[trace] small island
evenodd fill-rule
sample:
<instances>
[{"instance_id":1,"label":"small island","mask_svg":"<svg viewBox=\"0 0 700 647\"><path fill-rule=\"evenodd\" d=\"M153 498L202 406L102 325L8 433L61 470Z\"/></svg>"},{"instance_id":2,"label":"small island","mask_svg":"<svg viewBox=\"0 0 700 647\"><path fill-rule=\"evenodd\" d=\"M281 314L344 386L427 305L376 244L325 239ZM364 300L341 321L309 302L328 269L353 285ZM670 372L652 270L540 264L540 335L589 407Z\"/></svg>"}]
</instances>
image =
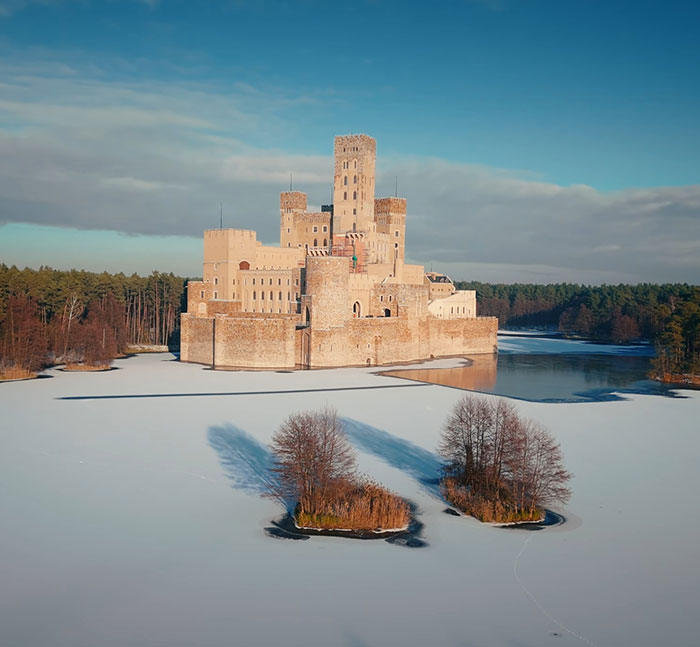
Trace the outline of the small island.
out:
<instances>
[{"instance_id":1,"label":"small island","mask_svg":"<svg viewBox=\"0 0 700 647\"><path fill-rule=\"evenodd\" d=\"M560 447L547 429L537 422L520 417L514 405L507 400L467 394L456 403L443 428L439 452L446 462L440 488L447 501L464 513L483 522L503 524L542 522L547 517L543 505L568 501L571 493L567 484L572 475L564 469Z\"/></svg>"},{"instance_id":2,"label":"small island","mask_svg":"<svg viewBox=\"0 0 700 647\"><path fill-rule=\"evenodd\" d=\"M271 445L275 460L273 471L277 478L271 487L271 494L294 509L291 515L295 529L301 533L342 535L361 538L380 537L407 531L411 522L411 511L408 502L372 480L357 474L355 455L334 409L327 408L319 412L303 412L290 415L274 434Z\"/></svg>"}]
</instances>

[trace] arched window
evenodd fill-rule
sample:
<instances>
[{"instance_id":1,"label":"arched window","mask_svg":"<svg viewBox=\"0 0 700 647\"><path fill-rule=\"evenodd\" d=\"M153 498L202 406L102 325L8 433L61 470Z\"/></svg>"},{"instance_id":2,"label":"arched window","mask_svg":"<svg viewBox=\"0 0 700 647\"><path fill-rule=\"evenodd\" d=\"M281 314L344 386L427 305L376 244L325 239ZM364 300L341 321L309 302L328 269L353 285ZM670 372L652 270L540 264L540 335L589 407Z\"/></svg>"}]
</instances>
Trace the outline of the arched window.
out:
<instances>
[{"instance_id":1,"label":"arched window","mask_svg":"<svg viewBox=\"0 0 700 647\"><path fill-rule=\"evenodd\" d=\"M325 237L323 240L323 246L326 247L327 245L327 240Z\"/></svg>"},{"instance_id":2,"label":"arched window","mask_svg":"<svg viewBox=\"0 0 700 647\"><path fill-rule=\"evenodd\" d=\"M348 182L348 176L346 176L348 175L344 176L344 185L347 186Z\"/></svg>"},{"instance_id":3,"label":"arched window","mask_svg":"<svg viewBox=\"0 0 700 647\"><path fill-rule=\"evenodd\" d=\"M343 195L344 196L343 199L346 200L347 200L347 191L345 191Z\"/></svg>"},{"instance_id":4,"label":"arched window","mask_svg":"<svg viewBox=\"0 0 700 647\"><path fill-rule=\"evenodd\" d=\"M205 292L203 291L201 291L200 296L200 298L204 298L205 294Z\"/></svg>"},{"instance_id":5,"label":"arched window","mask_svg":"<svg viewBox=\"0 0 700 647\"><path fill-rule=\"evenodd\" d=\"M353 199L356 200L357 198L357 191L353 191Z\"/></svg>"},{"instance_id":6,"label":"arched window","mask_svg":"<svg viewBox=\"0 0 700 647\"><path fill-rule=\"evenodd\" d=\"M353 305L353 316L356 317L360 317L361 315L361 307L359 302L355 302Z\"/></svg>"},{"instance_id":7,"label":"arched window","mask_svg":"<svg viewBox=\"0 0 700 647\"><path fill-rule=\"evenodd\" d=\"M310 311L308 307L308 305L305 309L305 320L306 324L310 325L311 321Z\"/></svg>"},{"instance_id":8,"label":"arched window","mask_svg":"<svg viewBox=\"0 0 700 647\"><path fill-rule=\"evenodd\" d=\"M263 291L261 291L261 300L264 300L265 298L265 292Z\"/></svg>"},{"instance_id":9,"label":"arched window","mask_svg":"<svg viewBox=\"0 0 700 647\"><path fill-rule=\"evenodd\" d=\"M356 184L357 184L357 175L354 175L353 183Z\"/></svg>"},{"instance_id":10,"label":"arched window","mask_svg":"<svg viewBox=\"0 0 700 647\"><path fill-rule=\"evenodd\" d=\"M244 270L249 270L250 268L250 266L249 262L244 260L239 263L239 269Z\"/></svg>"},{"instance_id":11,"label":"arched window","mask_svg":"<svg viewBox=\"0 0 700 647\"><path fill-rule=\"evenodd\" d=\"M391 312L390 309L386 308L385 310L384 308L384 315L385 317L389 317L391 316Z\"/></svg>"},{"instance_id":12,"label":"arched window","mask_svg":"<svg viewBox=\"0 0 700 647\"><path fill-rule=\"evenodd\" d=\"M314 239L313 246L316 247L318 246L318 240L316 239Z\"/></svg>"},{"instance_id":13,"label":"arched window","mask_svg":"<svg viewBox=\"0 0 700 647\"><path fill-rule=\"evenodd\" d=\"M214 299L218 299L218 294L215 290L214 295Z\"/></svg>"},{"instance_id":14,"label":"arched window","mask_svg":"<svg viewBox=\"0 0 700 647\"><path fill-rule=\"evenodd\" d=\"M214 280L214 284L217 285L218 285L218 277L215 277Z\"/></svg>"},{"instance_id":15,"label":"arched window","mask_svg":"<svg viewBox=\"0 0 700 647\"><path fill-rule=\"evenodd\" d=\"M278 295L279 300L281 301L283 297L282 294L281 290Z\"/></svg>"},{"instance_id":16,"label":"arched window","mask_svg":"<svg viewBox=\"0 0 700 647\"><path fill-rule=\"evenodd\" d=\"M256 291L253 291L253 300L256 300L257 296Z\"/></svg>"},{"instance_id":17,"label":"arched window","mask_svg":"<svg viewBox=\"0 0 700 647\"><path fill-rule=\"evenodd\" d=\"M272 302L273 298L273 293L274 292L270 291L269 296L269 297Z\"/></svg>"}]
</instances>

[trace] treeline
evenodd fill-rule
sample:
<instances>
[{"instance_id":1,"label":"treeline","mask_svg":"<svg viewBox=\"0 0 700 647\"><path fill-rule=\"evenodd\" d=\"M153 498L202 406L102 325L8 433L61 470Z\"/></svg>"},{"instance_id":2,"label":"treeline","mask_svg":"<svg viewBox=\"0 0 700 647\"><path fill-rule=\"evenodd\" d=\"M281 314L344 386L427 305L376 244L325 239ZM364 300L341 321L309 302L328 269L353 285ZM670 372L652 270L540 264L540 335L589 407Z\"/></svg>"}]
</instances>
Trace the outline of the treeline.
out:
<instances>
[{"instance_id":1,"label":"treeline","mask_svg":"<svg viewBox=\"0 0 700 647\"><path fill-rule=\"evenodd\" d=\"M700 332L697 312L700 305L700 287L686 284L654 284L589 286L574 284L491 284L476 282L457 282L458 289L477 290L479 315L498 317L500 327L535 327L559 330L605 341L620 342L640 339L654 342L663 365L657 368L664 373L698 372L700 360Z\"/></svg>"},{"instance_id":2,"label":"treeline","mask_svg":"<svg viewBox=\"0 0 700 647\"><path fill-rule=\"evenodd\" d=\"M700 376L700 295L697 291L693 299L681 303L675 307L656 343L657 355L653 363L656 376L667 381L678 381L678 376Z\"/></svg>"},{"instance_id":3,"label":"treeline","mask_svg":"<svg viewBox=\"0 0 700 647\"><path fill-rule=\"evenodd\" d=\"M155 272L148 276L88 272L80 270L60 271L43 266L37 270L0 264L0 370L5 377L22 376L33 373L45 366L57 363L104 368L130 345L159 344L175 344L179 343L179 315L184 305L186 279L170 274Z\"/></svg>"}]
</instances>

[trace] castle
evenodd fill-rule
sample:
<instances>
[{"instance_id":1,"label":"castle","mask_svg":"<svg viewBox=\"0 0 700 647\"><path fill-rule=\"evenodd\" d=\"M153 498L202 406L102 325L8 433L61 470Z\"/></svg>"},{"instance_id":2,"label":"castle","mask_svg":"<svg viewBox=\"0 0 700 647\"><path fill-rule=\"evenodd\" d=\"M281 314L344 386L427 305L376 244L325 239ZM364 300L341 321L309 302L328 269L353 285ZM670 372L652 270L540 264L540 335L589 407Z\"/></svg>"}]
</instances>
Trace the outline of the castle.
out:
<instances>
[{"instance_id":1,"label":"castle","mask_svg":"<svg viewBox=\"0 0 700 647\"><path fill-rule=\"evenodd\" d=\"M215 229L204 231L203 281L189 281L187 288L187 312L181 315L181 360L221 367L258 368L305 368L387 364L414 361L433 357L496 352L497 318L476 316L476 292L457 290L447 275L424 271L424 266L405 263L406 199L396 197L375 199L376 141L365 134L335 137L333 205L323 206L320 212L308 212L306 194L293 191L280 193L280 246L262 246L253 230Z\"/></svg>"}]
</instances>

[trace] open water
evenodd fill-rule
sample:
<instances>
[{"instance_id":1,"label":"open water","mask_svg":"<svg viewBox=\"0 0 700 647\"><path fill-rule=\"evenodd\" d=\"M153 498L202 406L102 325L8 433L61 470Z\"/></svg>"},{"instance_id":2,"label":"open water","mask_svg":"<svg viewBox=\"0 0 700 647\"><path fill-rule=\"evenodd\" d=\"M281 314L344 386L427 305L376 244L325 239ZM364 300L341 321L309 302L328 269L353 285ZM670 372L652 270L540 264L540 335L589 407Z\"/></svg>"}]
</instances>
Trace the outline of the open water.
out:
<instances>
[{"instance_id":1,"label":"open water","mask_svg":"<svg viewBox=\"0 0 700 647\"><path fill-rule=\"evenodd\" d=\"M505 347L511 347L495 356L475 356L465 361L464 365L456 368L420 368L386 371L383 375L477 391L537 402L582 402L618 400L629 394L649 394L670 397L679 397L673 387L648 379L652 359L649 347L619 347L612 345L588 345L584 343L542 338L548 346L545 352L519 352L518 344L511 338L505 338ZM530 336L526 342L530 349L535 338Z\"/></svg>"}]
</instances>

